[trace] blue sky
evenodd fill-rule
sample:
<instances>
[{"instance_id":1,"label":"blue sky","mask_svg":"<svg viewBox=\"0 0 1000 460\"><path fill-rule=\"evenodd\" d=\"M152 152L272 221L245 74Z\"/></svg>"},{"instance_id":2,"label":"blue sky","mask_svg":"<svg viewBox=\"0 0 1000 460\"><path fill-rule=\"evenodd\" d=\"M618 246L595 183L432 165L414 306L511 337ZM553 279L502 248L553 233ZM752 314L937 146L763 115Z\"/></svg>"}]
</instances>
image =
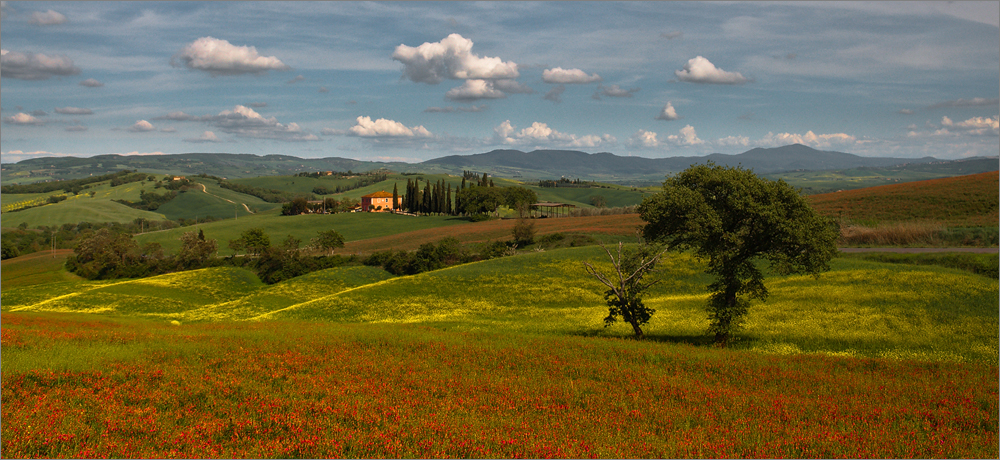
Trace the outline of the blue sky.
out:
<instances>
[{"instance_id":1,"label":"blue sky","mask_svg":"<svg viewBox=\"0 0 1000 460\"><path fill-rule=\"evenodd\" d=\"M650 157L695 156L801 143L817 148L873 156L958 158L999 153L1000 91L1000 2L550 2L444 2L426 3L292 2L7 2L2 2L2 60L0 64L0 159L6 163L34 157L205 152L268 154L414 162L452 154L475 154L503 147L523 150L554 148Z\"/></svg>"}]
</instances>

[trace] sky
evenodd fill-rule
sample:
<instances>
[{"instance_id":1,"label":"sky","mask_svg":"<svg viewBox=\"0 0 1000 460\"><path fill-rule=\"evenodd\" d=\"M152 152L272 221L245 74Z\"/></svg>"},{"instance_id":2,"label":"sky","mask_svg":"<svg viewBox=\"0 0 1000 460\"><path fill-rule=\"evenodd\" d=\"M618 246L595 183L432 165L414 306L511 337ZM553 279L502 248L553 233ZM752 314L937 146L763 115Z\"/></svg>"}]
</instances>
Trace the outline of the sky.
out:
<instances>
[{"instance_id":1,"label":"sky","mask_svg":"<svg viewBox=\"0 0 1000 460\"><path fill-rule=\"evenodd\" d=\"M495 149L567 149L653 158L741 153L753 148L801 143L811 147L875 157L959 159L1000 154L1000 2L309 2L3 2L0 8L0 161L13 162L36 157L208 152L292 155L305 158L339 157L373 161L417 162L448 155L484 153Z\"/></svg>"}]
</instances>

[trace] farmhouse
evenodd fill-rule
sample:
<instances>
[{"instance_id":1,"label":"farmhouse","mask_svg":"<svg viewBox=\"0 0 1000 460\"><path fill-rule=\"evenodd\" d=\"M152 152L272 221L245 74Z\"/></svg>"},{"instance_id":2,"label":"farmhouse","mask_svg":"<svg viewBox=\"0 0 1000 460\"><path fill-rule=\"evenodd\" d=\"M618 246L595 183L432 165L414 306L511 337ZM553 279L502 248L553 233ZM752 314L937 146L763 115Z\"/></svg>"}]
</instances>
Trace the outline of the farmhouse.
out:
<instances>
[{"instance_id":1,"label":"farmhouse","mask_svg":"<svg viewBox=\"0 0 1000 460\"><path fill-rule=\"evenodd\" d=\"M361 197L361 210L364 212L369 212L374 211L378 212L389 211L393 208L392 201L393 194L385 191L381 191L366 195ZM399 196L399 199L396 204L395 208L401 208L402 196Z\"/></svg>"}]
</instances>

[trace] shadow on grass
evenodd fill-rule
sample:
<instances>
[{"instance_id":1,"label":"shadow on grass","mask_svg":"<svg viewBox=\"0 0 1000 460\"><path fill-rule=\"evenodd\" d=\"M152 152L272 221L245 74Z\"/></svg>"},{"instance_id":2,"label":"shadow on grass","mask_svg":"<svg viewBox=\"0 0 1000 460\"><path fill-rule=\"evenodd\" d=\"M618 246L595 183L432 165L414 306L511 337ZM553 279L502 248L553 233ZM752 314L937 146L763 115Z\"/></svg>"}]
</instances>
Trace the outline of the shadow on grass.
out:
<instances>
[{"instance_id":1,"label":"shadow on grass","mask_svg":"<svg viewBox=\"0 0 1000 460\"><path fill-rule=\"evenodd\" d=\"M684 344L698 346L712 346L714 343L714 337L709 335L686 335L654 334L645 334L642 341L649 342L677 344ZM568 332L567 335L579 337L598 338L613 338L631 340L636 340L634 336L630 335L626 336L611 336L603 334L603 329L593 329L580 331Z\"/></svg>"}]
</instances>

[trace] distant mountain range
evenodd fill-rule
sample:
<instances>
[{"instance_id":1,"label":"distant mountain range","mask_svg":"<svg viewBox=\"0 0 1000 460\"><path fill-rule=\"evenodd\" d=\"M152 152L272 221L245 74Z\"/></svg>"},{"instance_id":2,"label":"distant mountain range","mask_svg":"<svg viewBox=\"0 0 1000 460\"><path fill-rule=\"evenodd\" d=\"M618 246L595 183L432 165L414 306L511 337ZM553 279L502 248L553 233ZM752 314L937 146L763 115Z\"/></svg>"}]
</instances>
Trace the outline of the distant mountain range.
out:
<instances>
[{"instance_id":1,"label":"distant mountain range","mask_svg":"<svg viewBox=\"0 0 1000 460\"><path fill-rule=\"evenodd\" d=\"M461 174L463 169L502 177L528 179L556 179L562 177L613 182L620 181L661 181L665 175L681 171L693 164L711 161L718 165L741 166L761 174L803 170L822 170L870 167L888 167L905 164L924 164L944 161L931 157L914 159L865 157L841 152L818 150L799 144L773 148L757 148L735 155L717 153L699 157L646 158L620 156L605 152L591 154L579 151L561 150L537 150L529 152L514 150L496 150L482 154L446 156L415 164L372 162L340 158L308 159L282 155L269 155L198 153L139 156L103 155L85 158L65 157L32 159L3 165L3 183L22 183L48 178L72 178L130 169L155 173L188 175L205 174L231 178L295 174L300 172L328 170L347 171L365 171L382 168L400 172Z\"/></svg>"}]
</instances>

